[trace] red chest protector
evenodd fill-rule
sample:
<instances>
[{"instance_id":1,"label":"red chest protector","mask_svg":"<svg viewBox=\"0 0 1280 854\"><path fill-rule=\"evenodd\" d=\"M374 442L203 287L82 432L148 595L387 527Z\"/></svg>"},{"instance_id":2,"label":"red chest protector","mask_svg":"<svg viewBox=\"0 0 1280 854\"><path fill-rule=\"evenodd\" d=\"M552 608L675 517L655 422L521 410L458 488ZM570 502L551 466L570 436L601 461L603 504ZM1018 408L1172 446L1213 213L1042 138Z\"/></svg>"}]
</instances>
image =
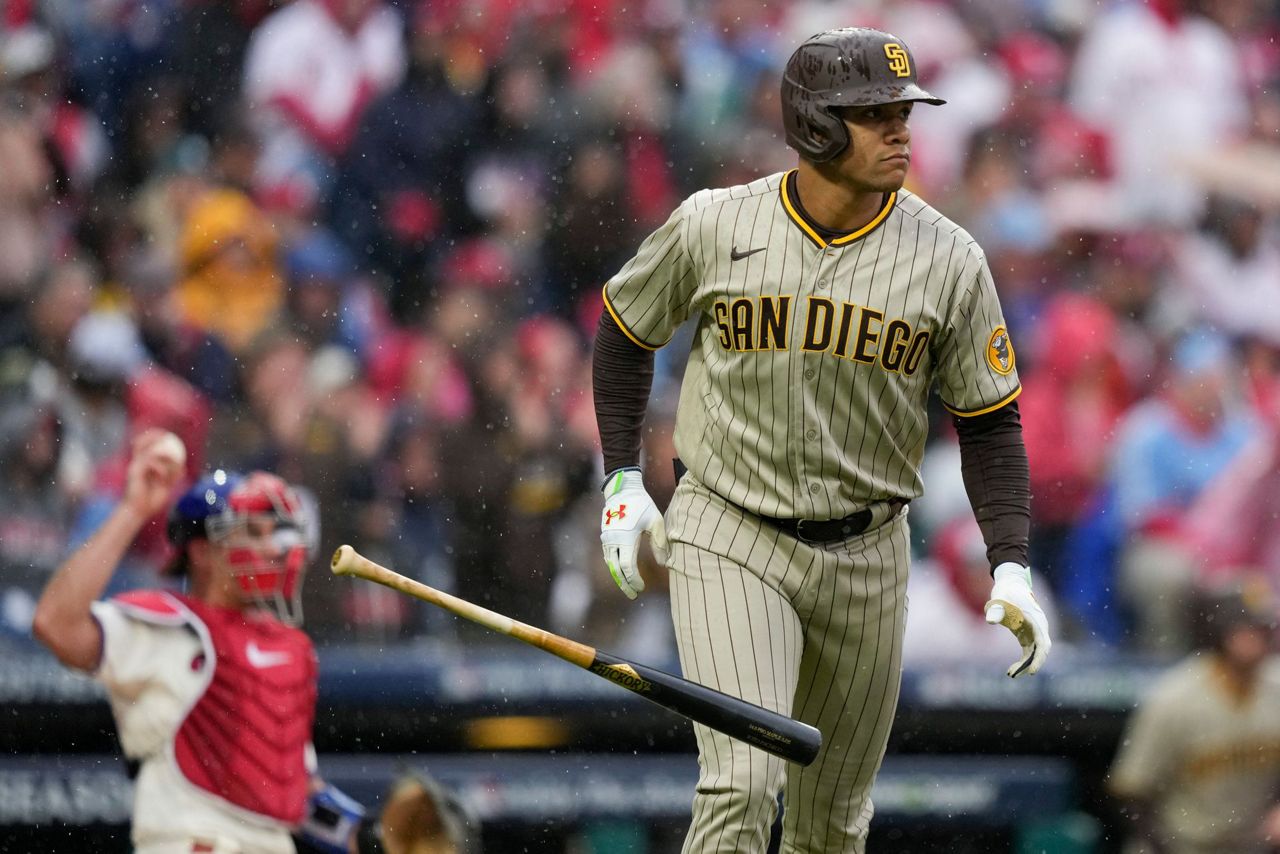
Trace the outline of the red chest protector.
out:
<instances>
[{"instance_id":1,"label":"red chest protector","mask_svg":"<svg viewBox=\"0 0 1280 854\"><path fill-rule=\"evenodd\" d=\"M317 666L313 647L305 633L269 617L215 607L182 595L150 591L125 594L115 600L136 618L165 624L186 623L196 630L205 649L203 666L210 680L177 729L173 752L179 770L190 783L234 806L294 826L303 819L311 779L305 758L314 720Z\"/></svg>"}]
</instances>

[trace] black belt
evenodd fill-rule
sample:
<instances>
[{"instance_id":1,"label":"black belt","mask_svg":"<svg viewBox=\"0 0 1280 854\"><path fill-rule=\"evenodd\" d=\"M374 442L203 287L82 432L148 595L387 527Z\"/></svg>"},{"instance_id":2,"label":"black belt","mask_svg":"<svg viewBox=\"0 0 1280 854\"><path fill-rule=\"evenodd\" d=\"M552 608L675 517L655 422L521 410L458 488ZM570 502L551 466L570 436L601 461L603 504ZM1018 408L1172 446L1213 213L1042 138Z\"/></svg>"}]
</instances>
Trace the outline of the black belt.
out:
<instances>
[{"instance_id":1,"label":"black belt","mask_svg":"<svg viewBox=\"0 0 1280 854\"><path fill-rule=\"evenodd\" d=\"M874 514L870 507L840 519L827 520L785 519L766 516L759 517L764 521L785 532L794 538L810 543L839 541L863 533L871 523ZM896 515L902 507L908 504L908 500L900 498L892 498L887 501L891 508L886 520ZM672 459L675 478L677 482L687 473L687 468L679 458Z\"/></svg>"},{"instance_id":2,"label":"black belt","mask_svg":"<svg viewBox=\"0 0 1280 854\"><path fill-rule=\"evenodd\" d=\"M843 518L830 520L786 519L765 516L761 517L764 521L785 532L791 536L804 542L815 543L838 541L863 533L871 523L874 514L872 508L866 508ZM891 518L908 502L900 498L894 498L886 501L892 508L886 519Z\"/></svg>"}]
</instances>

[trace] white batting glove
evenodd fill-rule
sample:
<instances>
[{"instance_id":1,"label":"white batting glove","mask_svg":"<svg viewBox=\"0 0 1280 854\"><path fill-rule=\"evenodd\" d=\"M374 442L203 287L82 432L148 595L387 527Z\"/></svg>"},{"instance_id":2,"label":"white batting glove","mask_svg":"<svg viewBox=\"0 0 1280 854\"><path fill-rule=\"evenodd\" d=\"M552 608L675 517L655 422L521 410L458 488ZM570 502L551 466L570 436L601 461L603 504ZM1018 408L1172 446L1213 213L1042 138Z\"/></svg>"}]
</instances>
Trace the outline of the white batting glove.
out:
<instances>
[{"instance_id":1,"label":"white batting glove","mask_svg":"<svg viewBox=\"0 0 1280 854\"><path fill-rule=\"evenodd\" d=\"M601 519L601 539L605 561L616 584L629 599L634 599L645 587L638 568L638 553L641 533L649 532L650 544L658 561L665 564L667 558L665 526L662 515L643 486L642 475L638 468L619 469L609 476L602 491L606 499Z\"/></svg>"},{"instance_id":2,"label":"white batting glove","mask_svg":"<svg viewBox=\"0 0 1280 854\"><path fill-rule=\"evenodd\" d=\"M993 574L994 582L990 600L985 605L986 623L1003 625L1015 635L1023 649L1023 657L1008 669L1007 675L1011 677L1037 673L1045 662L1052 646L1046 615L1032 594L1029 568L1009 561L996 567Z\"/></svg>"}]
</instances>

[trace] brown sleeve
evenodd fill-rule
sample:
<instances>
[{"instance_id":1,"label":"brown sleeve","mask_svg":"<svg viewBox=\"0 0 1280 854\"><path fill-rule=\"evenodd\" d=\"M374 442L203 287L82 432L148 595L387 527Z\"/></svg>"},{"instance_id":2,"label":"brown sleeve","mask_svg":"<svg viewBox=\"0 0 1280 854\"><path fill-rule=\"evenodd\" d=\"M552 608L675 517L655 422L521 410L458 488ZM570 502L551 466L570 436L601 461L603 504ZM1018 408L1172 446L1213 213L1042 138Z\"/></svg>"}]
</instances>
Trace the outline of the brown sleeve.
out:
<instances>
[{"instance_id":1,"label":"brown sleeve","mask_svg":"<svg viewBox=\"0 0 1280 854\"><path fill-rule=\"evenodd\" d=\"M998 409L978 416L953 416L960 443L962 474L969 500L983 535L991 568L1009 560L1028 567L1030 508L1029 467L1023 437L1017 400Z\"/></svg>"},{"instance_id":2,"label":"brown sleeve","mask_svg":"<svg viewBox=\"0 0 1280 854\"><path fill-rule=\"evenodd\" d=\"M638 346L629 339L608 311L603 311L595 337L592 368L594 405L601 442L606 476L620 468L638 466L641 446L641 431L651 389L654 369L654 352Z\"/></svg>"}]
</instances>

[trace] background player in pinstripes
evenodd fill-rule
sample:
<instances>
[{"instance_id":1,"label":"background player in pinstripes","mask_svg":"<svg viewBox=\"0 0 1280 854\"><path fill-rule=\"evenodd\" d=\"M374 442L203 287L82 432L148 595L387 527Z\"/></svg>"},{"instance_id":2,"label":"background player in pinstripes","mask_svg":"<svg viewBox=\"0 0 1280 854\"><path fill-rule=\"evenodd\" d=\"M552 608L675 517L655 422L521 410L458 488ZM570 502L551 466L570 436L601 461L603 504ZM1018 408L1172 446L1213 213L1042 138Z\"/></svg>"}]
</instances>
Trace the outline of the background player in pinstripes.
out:
<instances>
[{"instance_id":1,"label":"background player in pinstripes","mask_svg":"<svg viewBox=\"0 0 1280 854\"><path fill-rule=\"evenodd\" d=\"M909 116L915 102L944 103L917 86L913 58L899 39L872 29L842 29L819 34L798 47L783 73L782 98L787 140L801 155L798 169L731 188L700 191L685 201L607 284L594 361L595 398L607 475L600 536L610 572L629 598L643 589L635 555L643 531L670 570L673 614L682 666L689 677L819 726L826 744L814 765L799 769L705 728L696 726L701 769L686 852L763 852L784 782L783 852L863 851L872 809L868 794L883 755L897 699L909 549L905 504L923 491L918 471L926 435L926 397L934 383L960 431L965 484L987 544L995 581L987 619L1013 628L1025 651L1008 675L1037 672L1051 646L1043 613L1031 595L1027 559L1029 484L1016 400L1020 390L1012 346L983 253L967 233L902 187L909 165ZM682 387L674 442L687 470L663 520L642 484L639 440L656 350L691 316L698 327Z\"/></svg>"}]
</instances>

